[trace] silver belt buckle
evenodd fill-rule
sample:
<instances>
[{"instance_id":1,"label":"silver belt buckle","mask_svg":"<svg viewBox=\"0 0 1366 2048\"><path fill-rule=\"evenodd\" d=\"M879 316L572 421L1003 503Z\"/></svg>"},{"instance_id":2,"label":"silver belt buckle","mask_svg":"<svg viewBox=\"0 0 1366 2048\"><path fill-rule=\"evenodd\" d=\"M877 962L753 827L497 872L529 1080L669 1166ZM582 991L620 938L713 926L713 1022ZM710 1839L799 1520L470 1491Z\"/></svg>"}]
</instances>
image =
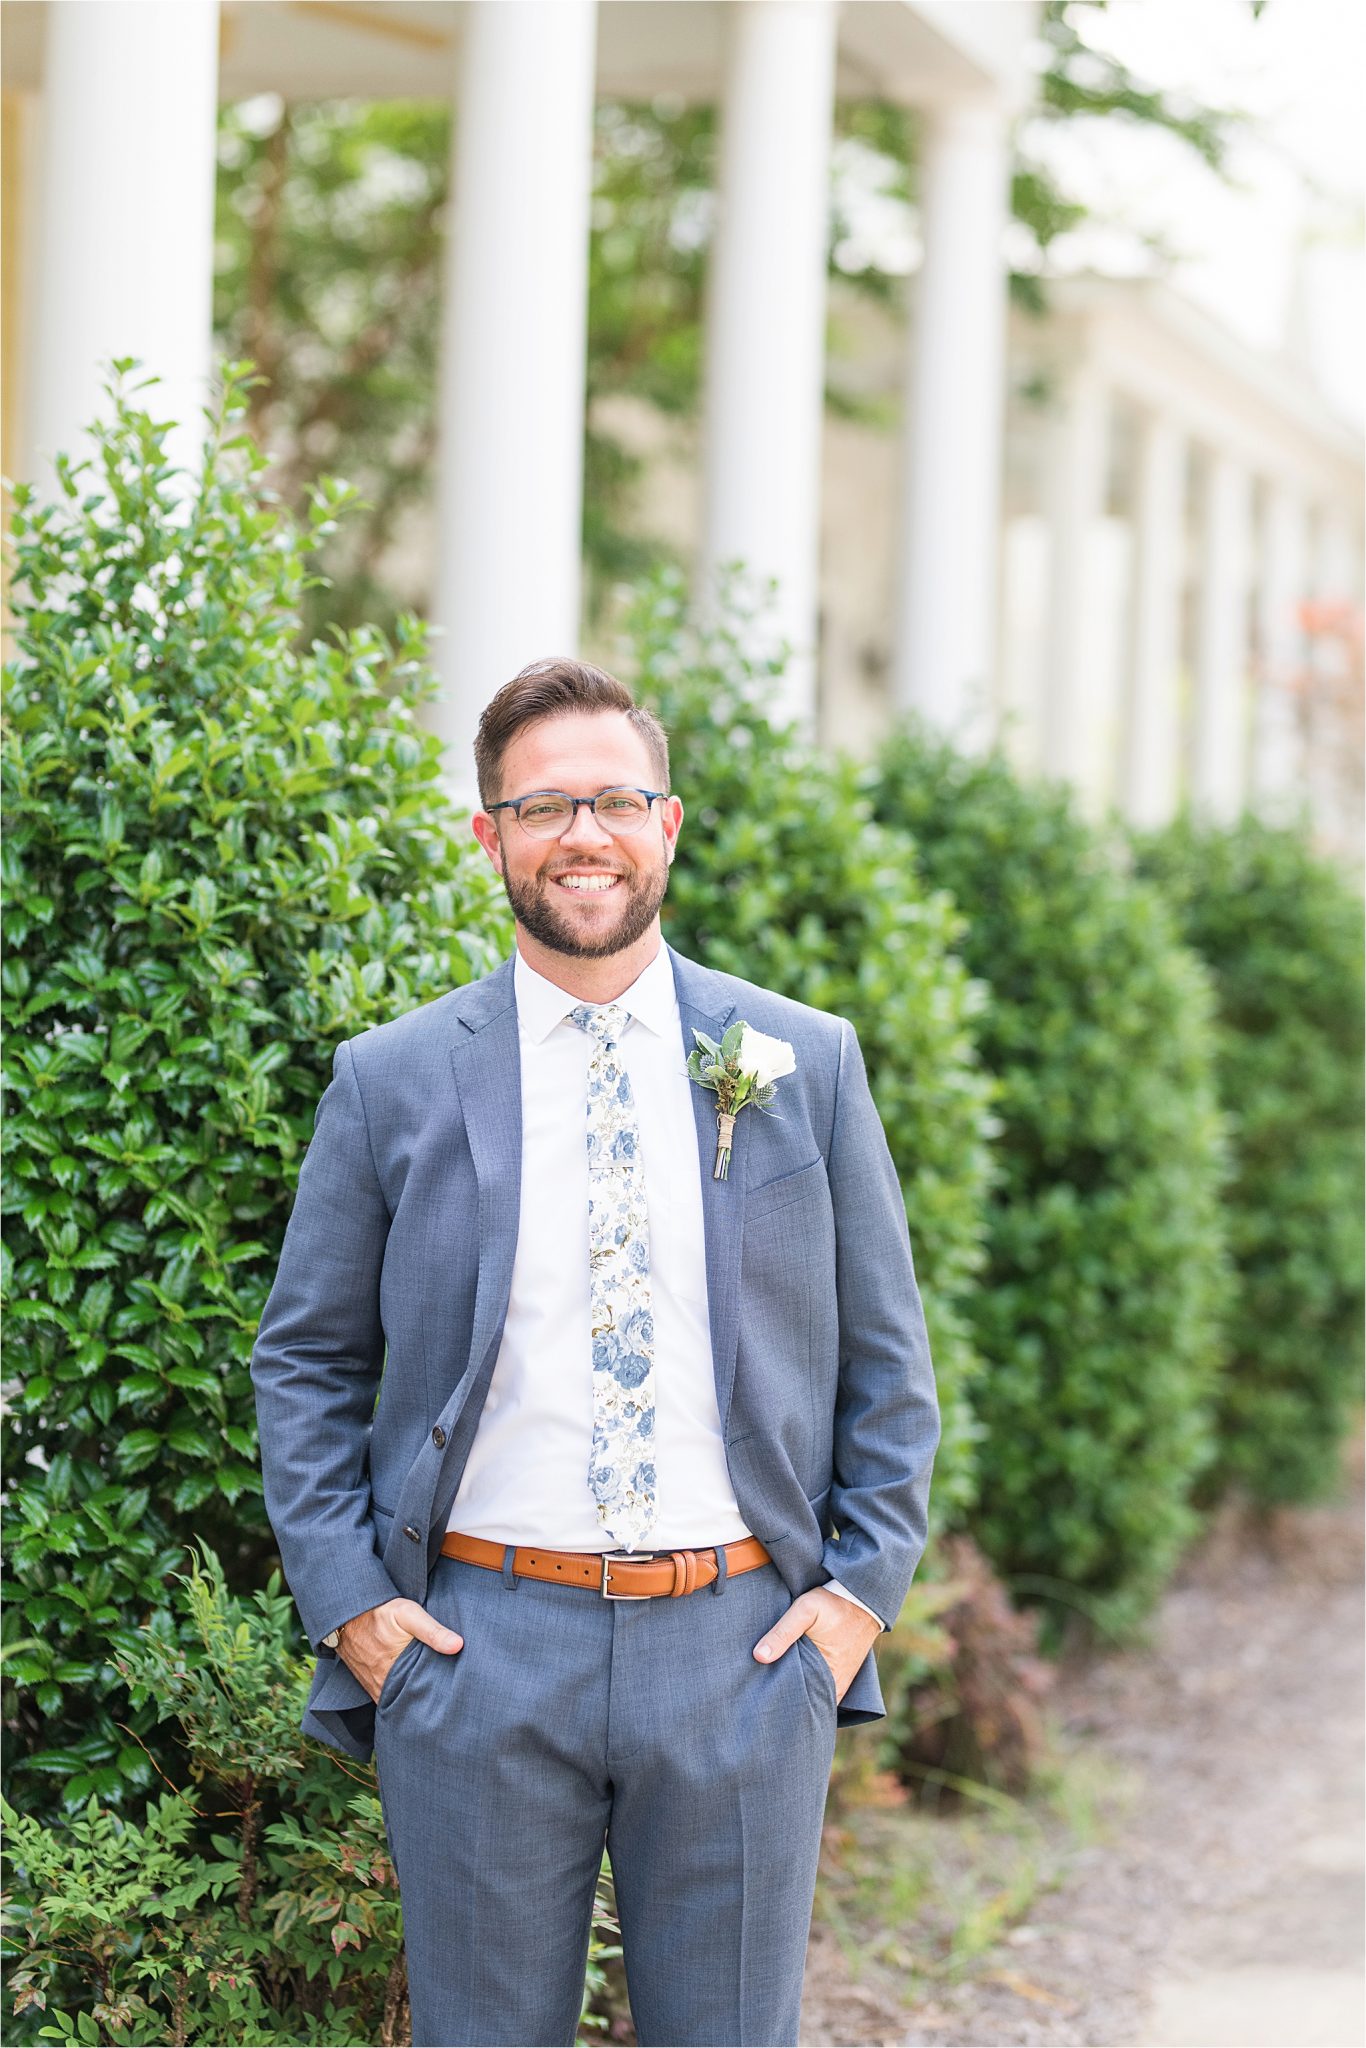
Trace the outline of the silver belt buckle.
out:
<instances>
[{"instance_id":1,"label":"silver belt buckle","mask_svg":"<svg viewBox=\"0 0 1366 2048\"><path fill-rule=\"evenodd\" d=\"M601 1594L605 1599L620 1601L646 1600L653 1596L646 1594L634 1595L612 1591L608 1585L609 1567L612 1562L649 1562L655 1553L636 1553L629 1551L602 1552L602 1567Z\"/></svg>"}]
</instances>

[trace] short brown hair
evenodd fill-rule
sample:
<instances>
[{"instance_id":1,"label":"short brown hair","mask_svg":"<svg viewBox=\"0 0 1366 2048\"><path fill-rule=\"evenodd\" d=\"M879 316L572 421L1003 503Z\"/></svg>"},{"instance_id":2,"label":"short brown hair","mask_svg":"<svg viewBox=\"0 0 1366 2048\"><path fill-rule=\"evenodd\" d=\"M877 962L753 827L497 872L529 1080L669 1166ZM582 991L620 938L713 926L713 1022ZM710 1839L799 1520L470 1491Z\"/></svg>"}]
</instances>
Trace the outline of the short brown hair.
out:
<instances>
[{"instance_id":1,"label":"short brown hair","mask_svg":"<svg viewBox=\"0 0 1366 2048\"><path fill-rule=\"evenodd\" d=\"M529 664L495 693L482 712L473 746L480 801L486 806L501 796L501 771L504 754L515 737L533 723L569 713L614 711L624 713L645 742L651 758L651 770L663 792L669 791L668 736L652 712L636 704L628 688L601 668L566 657L550 657Z\"/></svg>"}]
</instances>

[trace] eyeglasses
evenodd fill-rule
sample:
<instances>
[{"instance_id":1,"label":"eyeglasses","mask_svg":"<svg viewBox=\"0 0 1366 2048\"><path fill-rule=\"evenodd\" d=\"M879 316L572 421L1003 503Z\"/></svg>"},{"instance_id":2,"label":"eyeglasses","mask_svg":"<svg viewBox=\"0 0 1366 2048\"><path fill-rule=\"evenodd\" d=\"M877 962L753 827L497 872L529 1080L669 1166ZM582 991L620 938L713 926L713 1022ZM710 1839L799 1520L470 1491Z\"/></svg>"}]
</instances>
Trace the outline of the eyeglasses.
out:
<instances>
[{"instance_id":1,"label":"eyeglasses","mask_svg":"<svg viewBox=\"0 0 1366 2048\"><path fill-rule=\"evenodd\" d=\"M599 792L591 798L575 797L561 791L541 791L486 806L489 813L511 808L525 832L537 839L556 839L571 828L580 805L592 810L596 822L615 837L639 833L650 816L653 800L664 799L668 793L617 785Z\"/></svg>"}]
</instances>

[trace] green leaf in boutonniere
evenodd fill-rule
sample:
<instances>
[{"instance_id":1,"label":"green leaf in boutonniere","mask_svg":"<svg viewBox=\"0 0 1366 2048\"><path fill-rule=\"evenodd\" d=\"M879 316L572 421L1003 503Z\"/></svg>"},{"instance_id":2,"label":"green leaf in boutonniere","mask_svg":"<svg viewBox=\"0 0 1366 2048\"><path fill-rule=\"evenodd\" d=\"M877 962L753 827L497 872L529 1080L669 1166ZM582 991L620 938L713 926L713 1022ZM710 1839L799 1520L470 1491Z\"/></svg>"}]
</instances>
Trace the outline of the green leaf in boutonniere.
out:
<instances>
[{"instance_id":1,"label":"green leaf in boutonniere","mask_svg":"<svg viewBox=\"0 0 1366 2048\"><path fill-rule=\"evenodd\" d=\"M766 1112L776 1093L776 1081L795 1070L795 1053L788 1042L760 1033L739 1019L728 1028L719 1044L694 1026L697 1047L688 1055L687 1070L691 1079L717 1094L718 1143L713 1178L727 1178L735 1119L742 1108L752 1103Z\"/></svg>"}]
</instances>

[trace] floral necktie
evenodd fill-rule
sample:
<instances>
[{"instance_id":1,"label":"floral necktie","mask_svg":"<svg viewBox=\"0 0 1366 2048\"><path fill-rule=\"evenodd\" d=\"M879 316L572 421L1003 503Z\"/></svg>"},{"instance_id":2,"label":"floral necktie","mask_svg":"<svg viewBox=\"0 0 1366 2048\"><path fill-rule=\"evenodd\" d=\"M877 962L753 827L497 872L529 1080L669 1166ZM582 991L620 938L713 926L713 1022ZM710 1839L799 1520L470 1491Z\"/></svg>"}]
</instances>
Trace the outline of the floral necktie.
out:
<instances>
[{"instance_id":1,"label":"floral necktie","mask_svg":"<svg viewBox=\"0 0 1366 2048\"><path fill-rule=\"evenodd\" d=\"M588 1224L592 1347L593 1435L588 1478L603 1536L620 1548L643 1549L655 1519L655 1451L654 1349L646 1192L638 1123L629 1077L617 1047L629 1017L619 1004L584 1005L570 1012L570 1020L594 1039L587 1080Z\"/></svg>"}]
</instances>

